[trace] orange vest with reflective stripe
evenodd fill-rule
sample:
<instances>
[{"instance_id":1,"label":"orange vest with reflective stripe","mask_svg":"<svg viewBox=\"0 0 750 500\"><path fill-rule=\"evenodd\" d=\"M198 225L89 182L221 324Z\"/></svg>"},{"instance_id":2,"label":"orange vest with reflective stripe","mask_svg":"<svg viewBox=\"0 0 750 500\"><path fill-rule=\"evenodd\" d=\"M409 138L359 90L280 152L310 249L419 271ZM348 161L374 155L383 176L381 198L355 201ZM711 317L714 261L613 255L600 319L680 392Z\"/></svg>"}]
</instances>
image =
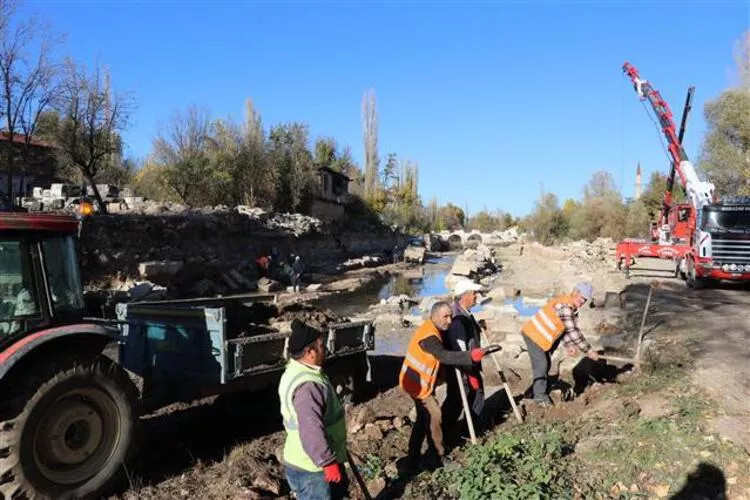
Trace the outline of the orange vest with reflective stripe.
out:
<instances>
[{"instance_id":1,"label":"orange vest with reflective stripe","mask_svg":"<svg viewBox=\"0 0 750 500\"><path fill-rule=\"evenodd\" d=\"M564 326L562 321L557 314L556 307L560 304L564 304L575 307L571 295L562 295L553 298L549 301L532 317L523 323L521 329L523 333L544 351L549 351L564 331Z\"/></svg>"},{"instance_id":2,"label":"orange vest with reflective stripe","mask_svg":"<svg viewBox=\"0 0 750 500\"><path fill-rule=\"evenodd\" d=\"M437 337L442 343L440 333L432 321L428 319L415 332L409 344L399 377L399 384L402 389L413 398L423 400L432 394L437 380L440 363L436 357L422 350L419 344L421 341L433 336Z\"/></svg>"}]
</instances>

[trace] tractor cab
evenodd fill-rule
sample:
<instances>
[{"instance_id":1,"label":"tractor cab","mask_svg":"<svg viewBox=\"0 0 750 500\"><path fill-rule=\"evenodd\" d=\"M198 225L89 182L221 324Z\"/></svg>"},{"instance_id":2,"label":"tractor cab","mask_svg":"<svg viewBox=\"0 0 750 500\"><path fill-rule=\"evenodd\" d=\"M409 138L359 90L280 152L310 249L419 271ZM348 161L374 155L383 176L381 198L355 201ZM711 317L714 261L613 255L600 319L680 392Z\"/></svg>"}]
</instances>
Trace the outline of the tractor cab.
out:
<instances>
[{"instance_id":1,"label":"tractor cab","mask_svg":"<svg viewBox=\"0 0 750 500\"><path fill-rule=\"evenodd\" d=\"M78 321L83 317L84 305L76 249L76 235L78 224L75 218L56 215L2 213L0 217L0 346L31 331L48 326Z\"/></svg>"}]
</instances>

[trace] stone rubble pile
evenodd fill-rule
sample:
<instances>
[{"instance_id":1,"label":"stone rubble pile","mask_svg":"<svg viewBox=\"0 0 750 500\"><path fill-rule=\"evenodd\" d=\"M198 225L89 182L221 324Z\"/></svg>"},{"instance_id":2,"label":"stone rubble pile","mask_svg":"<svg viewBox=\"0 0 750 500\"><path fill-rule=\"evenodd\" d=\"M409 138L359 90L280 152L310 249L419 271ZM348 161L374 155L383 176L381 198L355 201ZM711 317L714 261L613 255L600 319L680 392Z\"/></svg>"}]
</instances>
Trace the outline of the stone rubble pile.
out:
<instances>
[{"instance_id":1,"label":"stone rubble pile","mask_svg":"<svg viewBox=\"0 0 750 500\"><path fill-rule=\"evenodd\" d=\"M512 227L502 231L498 231L494 232L494 236L503 243L513 243L518 241L522 236L517 226Z\"/></svg>"},{"instance_id":2,"label":"stone rubble pile","mask_svg":"<svg viewBox=\"0 0 750 500\"><path fill-rule=\"evenodd\" d=\"M445 284L448 289L453 289L455 285L459 280L467 278L478 281L491 276L499 270L499 266L496 263L494 248L479 244L476 249L468 249L456 258L450 272L445 279Z\"/></svg>"},{"instance_id":3,"label":"stone rubble pile","mask_svg":"<svg viewBox=\"0 0 750 500\"><path fill-rule=\"evenodd\" d=\"M563 246L562 249L570 253L569 263L579 268L589 271L595 271L601 268L601 263L614 262L614 254L615 242L610 238L598 238L592 242L581 240L575 241Z\"/></svg>"}]
</instances>

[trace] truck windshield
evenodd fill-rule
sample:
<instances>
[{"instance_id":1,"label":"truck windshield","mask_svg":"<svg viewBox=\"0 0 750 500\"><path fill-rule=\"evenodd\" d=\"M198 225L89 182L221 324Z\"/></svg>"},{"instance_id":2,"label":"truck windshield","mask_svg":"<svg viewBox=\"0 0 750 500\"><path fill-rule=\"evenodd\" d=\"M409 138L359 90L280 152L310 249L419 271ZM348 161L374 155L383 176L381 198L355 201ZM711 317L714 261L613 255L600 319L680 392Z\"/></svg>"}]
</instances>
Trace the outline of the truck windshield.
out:
<instances>
[{"instance_id":1,"label":"truck windshield","mask_svg":"<svg viewBox=\"0 0 750 500\"><path fill-rule=\"evenodd\" d=\"M750 233L750 207L740 207L736 208L713 209L713 208L706 209L703 219L702 229L711 232L729 232Z\"/></svg>"},{"instance_id":2,"label":"truck windshield","mask_svg":"<svg viewBox=\"0 0 750 500\"><path fill-rule=\"evenodd\" d=\"M71 236L48 238L42 241L45 266L50 289L50 294L53 308L55 313L78 311L82 310L84 306L74 241Z\"/></svg>"},{"instance_id":3,"label":"truck windshield","mask_svg":"<svg viewBox=\"0 0 750 500\"><path fill-rule=\"evenodd\" d=\"M34 283L31 255L29 245L23 241L13 240L0 240L0 337L10 335L25 328L25 322L32 318L37 318L40 314L36 290Z\"/></svg>"}]
</instances>

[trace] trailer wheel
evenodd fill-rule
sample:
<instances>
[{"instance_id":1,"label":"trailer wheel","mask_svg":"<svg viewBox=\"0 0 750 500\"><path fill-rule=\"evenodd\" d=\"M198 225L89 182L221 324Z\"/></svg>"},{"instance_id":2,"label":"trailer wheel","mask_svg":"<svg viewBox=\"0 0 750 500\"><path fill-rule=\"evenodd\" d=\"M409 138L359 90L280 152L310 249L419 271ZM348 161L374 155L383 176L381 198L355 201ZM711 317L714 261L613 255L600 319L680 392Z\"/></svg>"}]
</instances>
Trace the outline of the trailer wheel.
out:
<instances>
[{"instance_id":1,"label":"trailer wheel","mask_svg":"<svg viewBox=\"0 0 750 500\"><path fill-rule=\"evenodd\" d=\"M83 363L71 362L64 366L51 366L38 377L27 374L11 405L10 414L15 417L0 423L0 491L7 498L27 497L58 498L79 498L102 490L117 476L130 451L134 436L135 418L135 388L125 372L110 360L99 356Z\"/></svg>"}]
</instances>

